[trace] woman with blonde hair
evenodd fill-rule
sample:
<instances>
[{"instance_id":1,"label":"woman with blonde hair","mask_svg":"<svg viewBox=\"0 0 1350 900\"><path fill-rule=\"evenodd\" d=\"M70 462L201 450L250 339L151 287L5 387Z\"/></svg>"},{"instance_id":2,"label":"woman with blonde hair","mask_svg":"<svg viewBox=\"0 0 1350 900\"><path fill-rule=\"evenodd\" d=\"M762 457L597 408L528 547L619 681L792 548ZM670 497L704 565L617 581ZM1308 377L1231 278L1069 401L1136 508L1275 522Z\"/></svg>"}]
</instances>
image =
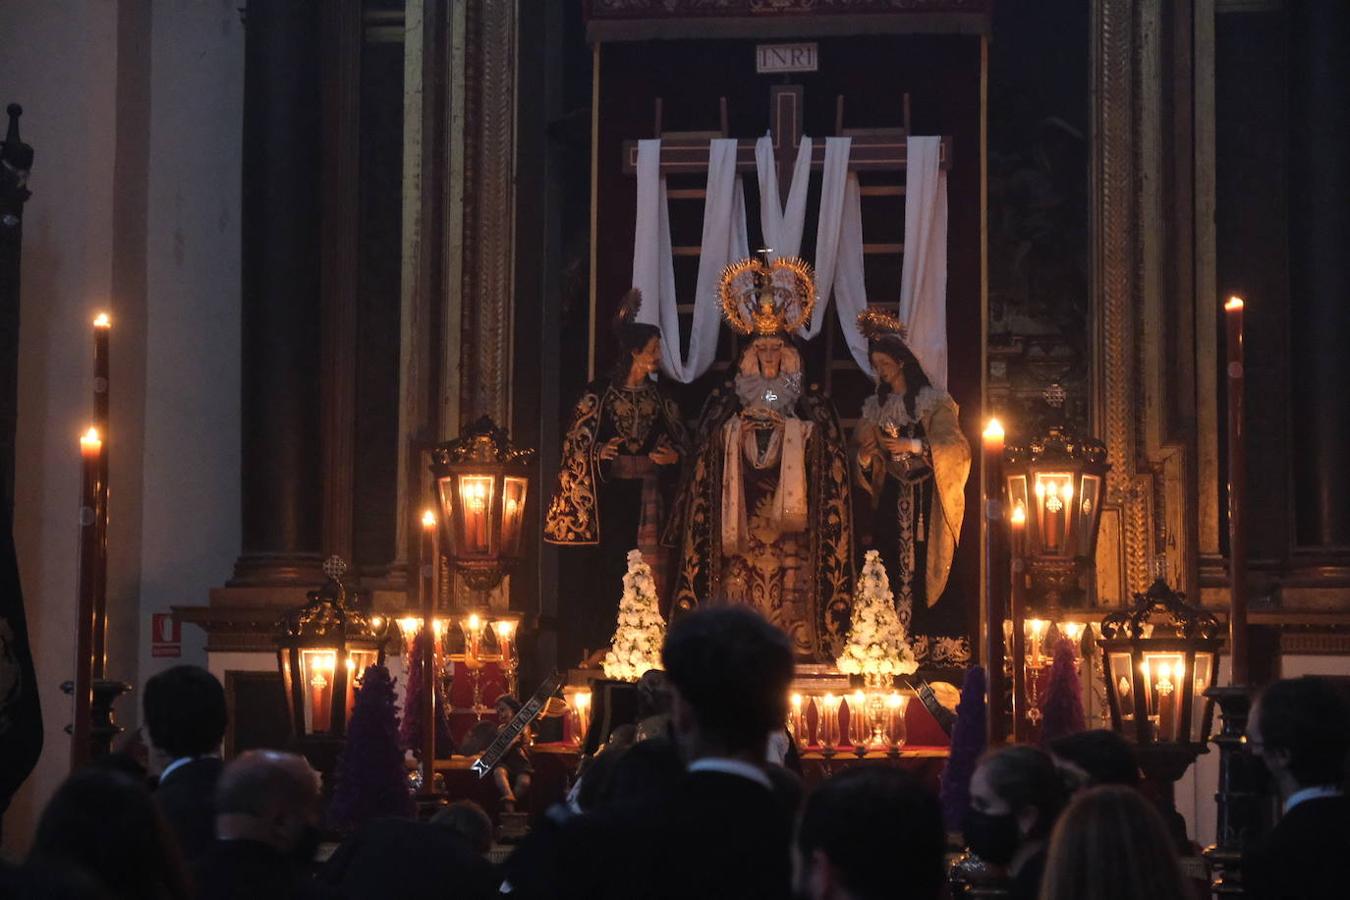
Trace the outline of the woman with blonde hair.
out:
<instances>
[{"instance_id":1,"label":"woman with blonde hair","mask_svg":"<svg viewBox=\"0 0 1350 900\"><path fill-rule=\"evenodd\" d=\"M1120 786L1103 786L1088 789L1076 795L1060 818L1053 832L1039 900L1189 900L1191 895L1184 881L1171 837L1159 812L1136 789Z\"/></svg>"}]
</instances>

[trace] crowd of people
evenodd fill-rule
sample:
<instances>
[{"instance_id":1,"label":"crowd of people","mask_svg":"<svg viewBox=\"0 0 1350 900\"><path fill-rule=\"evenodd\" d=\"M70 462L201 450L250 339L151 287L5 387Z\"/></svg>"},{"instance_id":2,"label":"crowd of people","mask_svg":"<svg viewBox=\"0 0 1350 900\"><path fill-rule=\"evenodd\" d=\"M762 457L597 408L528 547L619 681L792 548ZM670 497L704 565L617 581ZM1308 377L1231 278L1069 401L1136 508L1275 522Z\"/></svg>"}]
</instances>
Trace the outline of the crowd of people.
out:
<instances>
[{"instance_id":1,"label":"crowd of people","mask_svg":"<svg viewBox=\"0 0 1350 900\"><path fill-rule=\"evenodd\" d=\"M694 898L810 898L814 900L937 899L952 896L947 867L954 848L932 788L899 767L848 766L809 791L776 750L794 669L792 649L783 633L745 608L719 608L688 615L670 628L662 657L668 689L662 716L644 716L629 736L597 754L569 798L540 817L523 843L500 866L488 862L493 826L484 811L469 801L456 801L428 822L378 818L347 837L321 865L314 861L324 831L321 779L301 755L256 749L223 763L219 751L227 720L224 693L215 678L197 667L175 667L148 680L141 698L151 780L131 760L115 755L72 775L53 796L39 822L28 861L0 872L0 897L84 900L202 900L333 897ZM981 759L972 776L960 839L973 855L1006 875L1005 894L1015 900L1178 900L1208 895L1183 875L1179 852L1186 834L1143 790L1132 747L1110 731L1086 731L1041 747L1017 745L994 748ZM1242 867L1248 897L1310 898L1342 895L1340 868L1350 849L1350 804L1343 792L1350 741L1350 711L1328 681L1307 677L1274 682L1256 700L1248 731L1248 750L1264 763L1283 803L1283 818L1263 841L1253 844Z\"/></svg>"}]
</instances>

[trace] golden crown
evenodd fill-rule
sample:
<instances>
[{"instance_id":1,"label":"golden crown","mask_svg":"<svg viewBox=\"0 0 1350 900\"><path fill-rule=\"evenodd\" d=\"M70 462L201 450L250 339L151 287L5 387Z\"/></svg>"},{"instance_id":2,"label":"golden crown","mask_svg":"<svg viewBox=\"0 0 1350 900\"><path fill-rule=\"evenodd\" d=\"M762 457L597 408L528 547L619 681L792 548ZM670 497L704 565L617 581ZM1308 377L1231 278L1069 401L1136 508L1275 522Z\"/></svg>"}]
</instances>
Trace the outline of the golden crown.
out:
<instances>
[{"instance_id":1,"label":"golden crown","mask_svg":"<svg viewBox=\"0 0 1350 900\"><path fill-rule=\"evenodd\" d=\"M724 315L730 328L741 335L757 334L762 335L793 333L809 321L816 301L816 289L812 267L803 260L794 257L777 259L767 264L759 258L746 258L729 265L723 270L718 288Z\"/></svg>"},{"instance_id":2,"label":"golden crown","mask_svg":"<svg viewBox=\"0 0 1350 900\"><path fill-rule=\"evenodd\" d=\"M898 336L903 342L907 337L907 327L894 315L880 307L870 307L857 316L857 324L860 332L870 341L877 341L889 336Z\"/></svg>"}]
</instances>

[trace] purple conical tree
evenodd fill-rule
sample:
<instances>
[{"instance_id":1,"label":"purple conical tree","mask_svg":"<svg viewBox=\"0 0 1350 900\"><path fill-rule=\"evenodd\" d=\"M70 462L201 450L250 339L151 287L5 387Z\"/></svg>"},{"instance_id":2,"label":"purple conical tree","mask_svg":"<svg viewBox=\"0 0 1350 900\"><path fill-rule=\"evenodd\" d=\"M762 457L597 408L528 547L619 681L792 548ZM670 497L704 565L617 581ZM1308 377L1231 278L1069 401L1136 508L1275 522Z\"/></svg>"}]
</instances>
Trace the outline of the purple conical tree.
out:
<instances>
[{"instance_id":1,"label":"purple conical tree","mask_svg":"<svg viewBox=\"0 0 1350 900\"><path fill-rule=\"evenodd\" d=\"M399 733L400 746L404 749L420 753L422 749L423 690L422 661L428 637L424 629L416 636L406 667L407 688L402 721ZM453 750L453 740L443 710L441 698L438 693L435 702L437 756L449 756Z\"/></svg>"},{"instance_id":2,"label":"purple conical tree","mask_svg":"<svg viewBox=\"0 0 1350 900\"><path fill-rule=\"evenodd\" d=\"M986 682L983 667L973 666L967 670L962 688L952 735L949 759L941 777L940 797L945 825L951 831L959 830L962 818L969 805L969 787L977 762L987 747L986 698Z\"/></svg>"},{"instance_id":3,"label":"purple conical tree","mask_svg":"<svg viewBox=\"0 0 1350 900\"><path fill-rule=\"evenodd\" d=\"M393 680L385 666L373 666L366 669L356 696L345 747L338 761L335 788L329 812L330 822L339 829L354 829L372 818L383 816L411 817L416 811L407 784L403 752L399 745L399 727Z\"/></svg>"},{"instance_id":4,"label":"purple conical tree","mask_svg":"<svg viewBox=\"0 0 1350 900\"><path fill-rule=\"evenodd\" d=\"M1051 740L1086 729L1079 677L1075 670L1073 644L1066 638L1061 638L1055 646L1053 659L1041 704L1042 718L1042 744L1047 746Z\"/></svg>"}]
</instances>

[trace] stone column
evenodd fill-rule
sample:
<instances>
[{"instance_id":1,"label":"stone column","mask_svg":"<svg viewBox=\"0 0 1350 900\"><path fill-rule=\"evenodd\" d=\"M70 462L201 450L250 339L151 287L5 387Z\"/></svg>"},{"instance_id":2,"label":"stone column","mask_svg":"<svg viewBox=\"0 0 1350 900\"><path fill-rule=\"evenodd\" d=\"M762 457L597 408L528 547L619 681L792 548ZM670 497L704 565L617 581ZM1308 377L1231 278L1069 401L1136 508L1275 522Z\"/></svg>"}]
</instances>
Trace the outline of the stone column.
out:
<instances>
[{"instance_id":1,"label":"stone column","mask_svg":"<svg viewBox=\"0 0 1350 900\"><path fill-rule=\"evenodd\" d=\"M280 585L319 581L322 532L320 397L320 219L321 127L319 5L281 0L250 0L245 15L245 90L242 173L242 322L243 356L242 391L242 550L231 585Z\"/></svg>"},{"instance_id":2,"label":"stone column","mask_svg":"<svg viewBox=\"0 0 1350 900\"><path fill-rule=\"evenodd\" d=\"M1350 64L1344 50L1350 42L1350 8L1343 3L1300 0L1289 5L1290 42L1290 222L1291 372L1296 546L1306 548L1350 545L1350 415L1342 390L1350 378L1350 357L1344 342L1350 331L1350 264L1344 240L1350 232L1350 142Z\"/></svg>"}]
</instances>

